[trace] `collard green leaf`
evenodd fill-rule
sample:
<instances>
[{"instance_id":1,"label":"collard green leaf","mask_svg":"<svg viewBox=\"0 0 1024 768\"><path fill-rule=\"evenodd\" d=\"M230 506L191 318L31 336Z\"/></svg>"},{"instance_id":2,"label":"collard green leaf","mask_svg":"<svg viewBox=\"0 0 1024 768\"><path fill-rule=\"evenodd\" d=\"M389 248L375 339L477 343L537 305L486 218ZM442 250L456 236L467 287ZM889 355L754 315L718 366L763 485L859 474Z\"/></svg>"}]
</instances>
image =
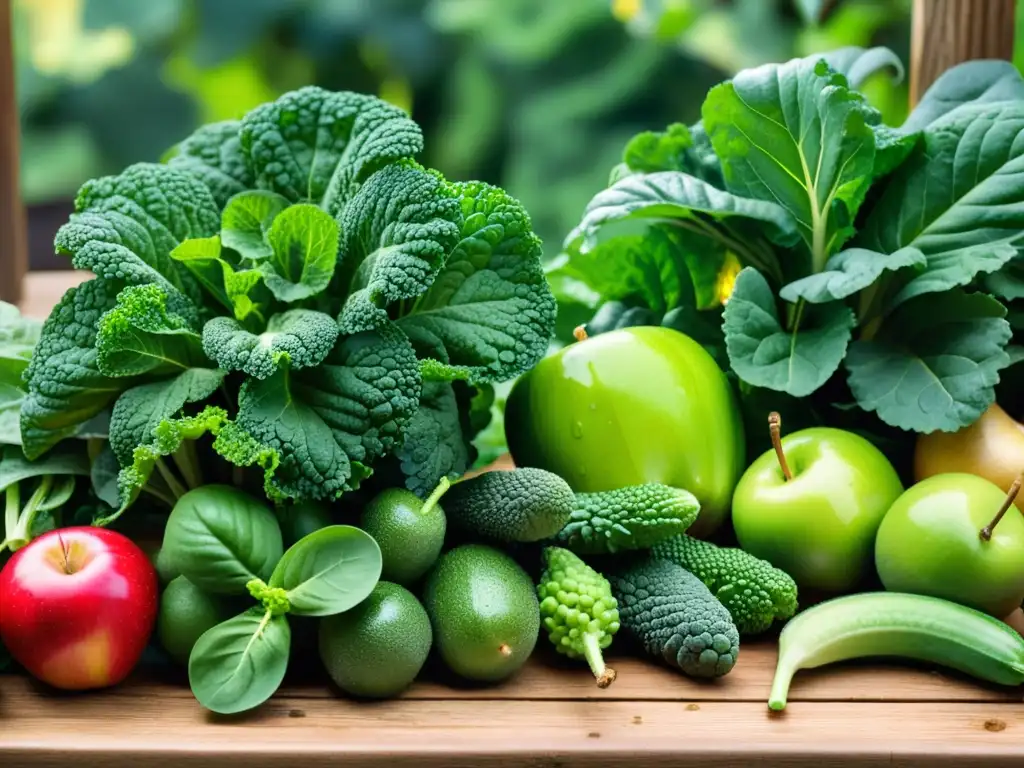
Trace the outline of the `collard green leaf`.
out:
<instances>
[{"instance_id":1,"label":"collard green leaf","mask_svg":"<svg viewBox=\"0 0 1024 768\"><path fill-rule=\"evenodd\" d=\"M254 179L242 152L239 134L240 121L231 120L212 123L200 127L190 136L177 145L175 155L167 162L170 167L189 173L203 182L216 202L218 209L223 208L231 197L254 186Z\"/></svg>"},{"instance_id":2,"label":"collard green leaf","mask_svg":"<svg viewBox=\"0 0 1024 768\"><path fill-rule=\"evenodd\" d=\"M270 617L260 608L253 608L209 629L199 637L190 655L188 667L191 690L201 705L210 710L222 714L233 714L254 708L265 702L277 691L286 674L291 648L291 629L284 614Z\"/></svg>"},{"instance_id":3,"label":"collard green leaf","mask_svg":"<svg viewBox=\"0 0 1024 768\"><path fill-rule=\"evenodd\" d=\"M267 505L233 486L210 484L194 489L180 497L167 520L162 547L182 574L202 590L217 594L244 594L248 582L255 578L268 580L283 553L282 534L276 518Z\"/></svg>"},{"instance_id":4,"label":"collard green leaf","mask_svg":"<svg viewBox=\"0 0 1024 768\"><path fill-rule=\"evenodd\" d=\"M890 317L876 337L869 341L858 341L851 345L845 364L849 372L849 386L863 410L876 412L882 421L901 429L919 432L955 431L974 422L994 400L999 371L1011 363L1005 348L1012 335L1005 309L997 300L983 294L971 294L956 289L909 301Z\"/></svg>"},{"instance_id":5,"label":"collard green leaf","mask_svg":"<svg viewBox=\"0 0 1024 768\"><path fill-rule=\"evenodd\" d=\"M282 459L274 482L283 495L321 500L337 498L342 492L356 489L369 474L373 460L392 452L401 441L403 431L418 406L421 383L418 360L407 338L391 325L343 338L320 367L307 371L280 370L266 380L246 380L240 391L237 424L259 443L276 451Z\"/></svg>"},{"instance_id":6,"label":"collard green leaf","mask_svg":"<svg viewBox=\"0 0 1024 768\"><path fill-rule=\"evenodd\" d=\"M886 271L894 271L912 267L922 267L927 263L924 254L912 247L907 247L888 255L861 248L848 248L830 258L824 271L786 285L780 292L781 299L793 303L801 299L818 304L844 299L872 285Z\"/></svg>"},{"instance_id":7,"label":"collard green leaf","mask_svg":"<svg viewBox=\"0 0 1024 768\"><path fill-rule=\"evenodd\" d=\"M728 356L734 371L745 382L802 397L813 393L829 379L843 361L855 322L853 312L841 303L788 305L793 318L783 327L770 286L761 274L749 267L740 272L734 290L724 310L724 327Z\"/></svg>"},{"instance_id":8,"label":"collard green leaf","mask_svg":"<svg viewBox=\"0 0 1024 768\"><path fill-rule=\"evenodd\" d=\"M187 403L199 403L211 396L221 384L225 375L225 371L208 368L187 368L174 377L139 385L124 392L115 402L110 423L110 444L121 466L131 466L135 447L153 441L153 430L163 421L177 417Z\"/></svg>"},{"instance_id":9,"label":"collard green leaf","mask_svg":"<svg viewBox=\"0 0 1024 768\"><path fill-rule=\"evenodd\" d=\"M875 162L875 137L871 126L881 118L860 93L849 88L845 77L831 69L819 55L778 64L768 64L739 72L734 78L711 89L702 107L703 120L715 149L722 162L727 187L733 194L779 204L797 223L806 259L802 269L789 273L795 277L822 270L829 256L837 251L853 233L853 222L870 184Z\"/></svg>"},{"instance_id":10,"label":"collard green leaf","mask_svg":"<svg viewBox=\"0 0 1024 768\"><path fill-rule=\"evenodd\" d=\"M986 290L999 297L1011 301L1024 298L1024 255L1018 254L999 271L985 276L984 283Z\"/></svg>"},{"instance_id":11,"label":"collard green leaf","mask_svg":"<svg viewBox=\"0 0 1024 768\"><path fill-rule=\"evenodd\" d=\"M90 470L88 458L82 446L76 443L65 443L55 448L44 457L37 460L27 460L17 446L8 446L3 449L3 458L0 462L0 493L4 492L7 488L16 483L46 475L61 476L89 476Z\"/></svg>"},{"instance_id":12,"label":"collard green leaf","mask_svg":"<svg viewBox=\"0 0 1024 768\"><path fill-rule=\"evenodd\" d=\"M26 371L28 393L21 406L20 419L21 438L25 454L29 459L36 459L63 439L74 435L80 426L107 408L122 391L137 383L130 378L109 378L100 372L95 347L97 326L102 315L115 305L116 287L106 280L95 278L68 290L45 321L40 339Z\"/></svg>"},{"instance_id":13,"label":"collard green leaf","mask_svg":"<svg viewBox=\"0 0 1024 768\"><path fill-rule=\"evenodd\" d=\"M905 72L903 64L895 52L885 46L877 46L867 49L857 46L847 46L820 54L820 58L824 58L832 69L845 76L850 88L859 88L868 78L884 69L889 68L893 70L893 81L898 82L903 79ZM820 0L811 0L821 6Z\"/></svg>"},{"instance_id":14,"label":"collard green leaf","mask_svg":"<svg viewBox=\"0 0 1024 768\"><path fill-rule=\"evenodd\" d=\"M580 241L580 249L584 251L596 245L598 231L608 223L625 220L674 221L680 226L733 248L740 257L781 278L780 268L775 255L762 239L766 233L777 243L793 245L799 236L793 220L785 210L773 202L741 197L719 189L691 175L675 172L631 175L595 195L588 205L580 223L565 239L567 249Z\"/></svg>"},{"instance_id":15,"label":"collard green leaf","mask_svg":"<svg viewBox=\"0 0 1024 768\"><path fill-rule=\"evenodd\" d=\"M968 285L976 276L996 272L1016 255L1016 245L1024 235L1024 102L965 105L930 124L914 153L891 177L857 238L856 245L888 254L905 247L915 247L927 256L927 266L919 269L894 299L893 306L923 294Z\"/></svg>"},{"instance_id":16,"label":"collard green leaf","mask_svg":"<svg viewBox=\"0 0 1024 768\"><path fill-rule=\"evenodd\" d=\"M1008 61L992 59L967 61L956 65L943 72L925 92L900 129L905 133L923 130L939 119L962 106L1024 99L1024 79L1015 65Z\"/></svg>"},{"instance_id":17,"label":"collard green leaf","mask_svg":"<svg viewBox=\"0 0 1024 768\"><path fill-rule=\"evenodd\" d=\"M248 190L233 196L227 203L221 217L222 228L220 236L224 246L236 251L244 258L257 261L270 257L273 253L273 249L268 241L267 236L276 216L289 206L288 200L282 196L266 190Z\"/></svg>"},{"instance_id":18,"label":"collard green leaf","mask_svg":"<svg viewBox=\"0 0 1024 768\"><path fill-rule=\"evenodd\" d=\"M204 325L202 336L203 349L210 358L227 371L239 370L258 379L266 379L281 367L296 369L316 367L326 358L338 337L338 326L334 319L323 313L306 309L294 309L272 315L264 332L257 334L251 333L235 320L227 317L213 318Z\"/></svg>"},{"instance_id":19,"label":"collard green leaf","mask_svg":"<svg viewBox=\"0 0 1024 768\"><path fill-rule=\"evenodd\" d=\"M267 239L273 253L258 264L266 286L279 301L294 302L314 296L326 289L333 275L337 261L339 242L338 225L333 218L314 204L296 204L276 215L267 234Z\"/></svg>"},{"instance_id":20,"label":"collard green leaf","mask_svg":"<svg viewBox=\"0 0 1024 768\"><path fill-rule=\"evenodd\" d=\"M219 234L208 238L196 238L183 241L171 253L172 259L181 262L191 273L209 295L233 314L236 319L243 321L252 314L259 318L261 306L269 303L269 293L261 283L262 273L255 269L245 269L238 271L222 257L221 241Z\"/></svg>"},{"instance_id":21,"label":"collard green leaf","mask_svg":"<svg viewBox=\"0 0 1024 768\"><path fill-rule=\"evenodd\" d=\"M424 148L421 129L403 110L373 96L350 92L331 92L317 86L306 86L283 95L273 102L256 107L243 118L240 134L242 150L255 174L254 187L271 190L294 202L307 201L319 205L333 216L338 214L355 189L375 171L397 160L415 157Z\"/></svg>"},{"instance_id":22,"label":"collard green leaf","mask_svg":"<svg viewBox=\"0 0 1024 768\"><path fill-rule=\"evenodd\" d=\"M442 478L456 479L469 469L470 454L460 418L459 405L452 383L444 381L424 381L419 406L408 423L403 443L397 453L407 489L425 499Z\"/></svg>"},{"instance_id":23,"label":"collard green leaf","mask_svg":"<svg viewBox=\"0 0 1024 768\"><path fill-rule=\"evenodd\" d=\"M460 242L463 219L457 188L447 183L435 172L404 165L392 165L374 174L362 187L344 211L342 229L345 243L340 275L341 285L349 295L339 320L344 333L354 333L379 327L388 320L386 309L393 302L417 297L430 287L452 250Z\"/></svg>"},{"instance_id":24,"label":"collard green leaf","mask_svg":"<svg viewBox=\"0 0 1024 768\"><path fill-rule=\"evenodd\" d=\"M119 293L114 307L99 318L96 341L97 363L99 369L104 375L112 377L127 377L174 374L195 366L202 366L208 363L203 353L201 336L187 319L169 310L167 292L157 285L128 286Z\"/></svg>"},{"instance_id":25,"label":"collard green leaf","mask_svg":"<svg viewBox=\"0 0 1024 768\"><path fill-rule=\"evenodd\" d=\"M357 527L346 525L331 525L306 535L287 550L275 568L268 586L286 589L291 613L304 616L326 616L347 611L369 596L380 578L382 567L381 550L374 538Z\"/></svg>"},{"instance_id":26,"label":"collard green leaf","mask_svg":"<svg viewBox=\"0 0 1024 768\"><path fill-rule=\"evenodd\" d=\"M409 311L395 321L421 355L441 363L432 370L447 379L465 379L473 382L506 381L528 370L544 356L553 332L556 306L541 265L542 247L532 230L529 216L518 201L491 185L476 182L453 185L461 200L462 224L461 237L427 291L416 299Z\"/></svg>"}]
</instances>

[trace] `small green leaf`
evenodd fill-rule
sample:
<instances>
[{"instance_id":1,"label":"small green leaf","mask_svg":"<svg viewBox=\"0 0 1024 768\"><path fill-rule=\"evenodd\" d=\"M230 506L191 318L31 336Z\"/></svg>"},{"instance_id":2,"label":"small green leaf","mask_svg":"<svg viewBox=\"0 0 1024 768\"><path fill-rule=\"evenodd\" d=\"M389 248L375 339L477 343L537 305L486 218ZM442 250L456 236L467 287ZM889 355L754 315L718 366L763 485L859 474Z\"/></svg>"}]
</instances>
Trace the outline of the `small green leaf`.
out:
<instances>
[{"instance_id":1,"label":"small green leaf","mask_svg":"<svg viewBox=\"0 0 1024 768\"><path fill-rule=\"evenodd\" d=\"M1006 309L997 301L983 294L971 294L956 289L908 301L891 317L872 341L858 341L851 345L846 361L850 388L862 408L876 412L884 422L898 428L915 432L955 431L976 421L994 400L999 371L1011 363L1005 348L1012 332L1006 318Z\"/></svg>"},{"instance_id":2,"label":"small green leaf","mask_svg":"<svg viewBox=\"0 0 1024 768\"><path fill-rule=\"evenodd\" d=\"M380 548L374 538L357 527L346 525L331 525L305 536L287 550L273 571L269 586L286 589L291 613L308 616L325 616L343 612L358 604L370 594L378 581L382 570L382 560Z\"/></svg>"},{"instance_id":3,"label":"small green leaf","mask_svg":"<svg viewBox=\"0 0 1024 768\"><path fill-rule=\"evenodd\" d=\"M819 304L843 299L870 286L887 270L894 271L910 267L923 267L927 262L923 253L911 246L889 254L880 253L862 248L849 248L833 256L826 265L826 271L809 276L789 284L782 288L780 295L783 300L794 303L800 299Z\"/></svg>"},{"instance_id":4,"label":"small green leaf","mask_svg":"<svg viewBox=\"0 0 1024 768\"><path fill-rule=\"evenodd\" d=\"M983 280L985 288L993 294L1001 298L1011 301L1024 298L1024 255L1018 254L1014 259L1005 264L1000 271L986 275Z\"/></svg>"},{"instance_id":5,"label":"small green leaf","mask_svg":"<svg viewBox=\"0 0 1024 768\"><path fill-rule=\"evenodd\" d=\"M236 319L244 320L252 313L259 313L259 306L269 301L266 288L261 283L261 273L254 269L235 271L234 267L221 257L222 252L220 238L216 235L209 238L185 240L171 252L171 258L183 263L208 293L225 308L232 311Z\"/></svg>"},{"instance_id":6,"label":"small green leaf","mask_svg":"<svg viewBox=\"0 0 1024 768\"><path fill-rule=\"evenodd\" d=\"M223 245L236 251L244 258L257 261L270 257L274 252L266 236L276 216L289 206L289 201L281 195L265 190L249 190L233 195L223 210L221 237Z\"/></svg>"},{"instance_id":7,"label":"small green leaf","mask_svg":"<svg viewBox=\"0 0 1024 768\"><path fill-rule=\"evenodd\" d=\"M268 580L283 552L282 534L276 518L267 506L241 490L225 485L205 485L188 492L178 500L167 521L163 544L164 550L184 575L197 586L212 593L243 594L249 581L255 578Z\"/></svg>"},{"instance_id":8,"label":"small green leaf","mask_svg":"<svg viewBox=\"0 0 1024 768\"><path fill-rule=\"evenodd\" d=\"M337 322L329 315L309 309L293 309L271 316L265 331L259 334L251 333L233 318L215 317L205 324L202 336L204 351L222 368L229 371L239 370L258 379L268 378L283 365L293 369L311 368L320 364L332 349L339 333Z\"/></svg>"},{"instance_id":9,"label":"small green leaf","mask_svg":"<svg viewBox=\"0 0 1024 768\"><path fill-rule=\"evenodd\" d=\"M285 615L270 617L260 607L256 607L211 628L200 636L192 650L188 665L189 680L193 694L203 707L221 714L232 714L258 707L276 692L284 678L290 656L291 630Z\"/></svg>"},{"instance_id":10,"label":"small green leaf","mask_svg":"<svg viewBox=\"0 0 1024 768\"><path fill-rule=\"evenodd\" d=\"M724 328L729 359L736 374L747 383L780 391L799 397L811 394L826 382L838 368L844 358L855 322L853 312L841 303L788 305L794 316L789 329L783 327L776 308L775 298L766 280L755 270L748 267L739 273L734 291L724 309Z\"/></svg>"},{"instance_id":11,"label":"small green leaf","mask_svg":"<svg viewBox=\"0 0 1024 768\"><path fill-rule=\"evenodd\" d=\"M332 217L315 205L302 203L290 206L276 216L266 237L274 253L258 264L266 285L278 300L286 302L299 301L315 295L326 289L334 273L339 249L339 226Z\"/></svg>"},{"instance_id":12,"label":"small green leaf","mask_svg":"<svg viewBox=\"0 0 1024 768\"><path fill-rule=\"evenodd\" d=\"M1018 101L1024 98L1024 79L1014 62L993 59L967 61L949 68L939 76L925 92L900 129L904 132L920 131L947 114L963 106L1003 101Z\"/></svg>"},{"instance_id":13,"label":"small green leaf","mask_svg":"<svg viewBox=\"0 0 1024 768\"><path fill-rule=\"evenodd\" d=\"M915 270L915 275L892 299L890 309L921 295L946 291L952 288L968 285L977 276L986 277L1004 268L1017 253L1016 247L1008 242L983 242L944 253L928 255L924 268Z\"/></svg>"}]
</instances>

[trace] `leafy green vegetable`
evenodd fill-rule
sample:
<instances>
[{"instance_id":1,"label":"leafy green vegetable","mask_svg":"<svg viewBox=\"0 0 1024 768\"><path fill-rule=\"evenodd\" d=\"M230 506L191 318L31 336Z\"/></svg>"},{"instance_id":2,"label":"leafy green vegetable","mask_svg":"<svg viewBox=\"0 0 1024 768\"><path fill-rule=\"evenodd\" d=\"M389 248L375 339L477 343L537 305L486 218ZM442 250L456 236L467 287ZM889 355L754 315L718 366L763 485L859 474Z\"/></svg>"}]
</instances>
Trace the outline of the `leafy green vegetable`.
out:
<instances>
[{"instance_id":1,"label":"leafy green vegetable","mask_svg":"<svg viewBox=\"0 0 1024 768\"><path fill-rule=\"evenodd\" d=\"M334 346L339 334L337 323L328 315L308 309L293 309L271 316L264 332L257 335L248 331L233 317L216 317L207 322L203 330L202 345L209 358L225 371L241 371L257 379L266 379L280 368L298 369L315 367L324 361Z\"/></svg>"}]
</instances>

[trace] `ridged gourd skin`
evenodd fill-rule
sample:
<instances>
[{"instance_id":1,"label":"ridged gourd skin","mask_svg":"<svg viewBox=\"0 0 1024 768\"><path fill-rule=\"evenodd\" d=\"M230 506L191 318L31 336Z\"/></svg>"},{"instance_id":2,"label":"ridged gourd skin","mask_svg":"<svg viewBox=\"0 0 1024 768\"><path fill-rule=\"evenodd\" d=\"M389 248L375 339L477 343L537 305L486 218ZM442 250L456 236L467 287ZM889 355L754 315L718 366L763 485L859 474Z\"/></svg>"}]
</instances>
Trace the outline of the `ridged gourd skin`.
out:
<instances>
[{"instance_id":1,"label":"ridged gourd skin","mask_svg":"<svg viewBox=\"0 0 1024 768\"><path fill-rule=\"evenodd\" d=\"M465 533L503 542L535 542L554 537L568 521L574 509L575 497L569 485L556 474L541 469L525 467L507 471L494 470L454 483L445 496L445 510L449 524Z\"/></svg>"},{"instance_id":2,"label":"ridged gourd skin","mask_svg":"<svg viewBox=\"0 0 1024 768\"><path fill-rule=\"evenodd\" d=\"M754 635L767 631L776 620L784 621L795 615L798 605L798 586L790 576L770 563L738 548L721 547L683 534L655 545L651 550L652 556L667 560L683 567L699 578L728 610L741 635Z\"/></svg>"},{"instance_id":3,"label":"ridged gourd skin","mask_svg":"<svg viewBox=\"0 0 1024 768\"><path fill-rule=\"evenodd\" d=\"M621 627L616 602L607 579L570 551L560 547L546 547L543 553L545 568L537 587L542 624L557 652L573 659L585 658L600 687L605 688L615 680L616 672L605 665L602 651L610 646L614 636Z\"/></svg>"},{"instance_id":4,"label":"ridged gourd skin","mask_svg":"<svg viewBox=\"0 0 1024 768\"><path fill-rule=\"evenodd\" d=\"M739 633L728 611L698 578L680 566L664 560L649 557L619 570L606 573L617 601L622 627L642 644L647 652L689 676L699 678L722 677L733 669L739 654Z\"/></svg>"},{"instance_id":5,"label":"ridged gourd skin","mask_svg":"<svg viewBox=\"0 0 1024 768\"><path fill-rule=\"evenodd\" d=\"M444 552L428 575L423 589L423 604L431 620L435 647L445 663L453 672L467 679L492 682L509 677L528 660L539 638L540 613L535 584L526 571L509 556L496 548L480 544L466 544Z\"/></svg>"},{"instance_id":6,"label":"ridged gourd skin","mask_svg":"<svg viewBox=\"0 0 1024 768\"><path fill-rule=\"evenodd\" d=\"M657 543L685 532L696 520L700 510L700 503L693 494L685 490L658 483L645 483L602 492L580 493L575 494L575 506L569 521L556 536L558 544L578 554L613 554L620 551L646 549Z\"/></svg>"}]
</instances>

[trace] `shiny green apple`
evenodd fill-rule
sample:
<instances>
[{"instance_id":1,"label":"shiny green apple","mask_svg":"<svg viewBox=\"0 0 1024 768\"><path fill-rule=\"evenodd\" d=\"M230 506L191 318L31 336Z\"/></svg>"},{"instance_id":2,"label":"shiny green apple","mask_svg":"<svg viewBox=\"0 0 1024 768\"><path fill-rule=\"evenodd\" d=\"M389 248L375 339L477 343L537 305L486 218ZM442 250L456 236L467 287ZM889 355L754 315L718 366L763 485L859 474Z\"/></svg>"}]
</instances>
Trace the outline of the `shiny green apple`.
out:
<instances>
[{"instance_id":1,"label":"shiny green apple","mask_svg":"<svg viewBox=\"0 0 1024 768\"><path fill-rule=\"evenodd\" d=\"M733 499L732 520L740 547L789 573L801 589L840 594L854 589L872 571L875 536L883 517L903 491L901 480L889 460L868 440L852 432L828 427L811 427L780 438L773 434L778 449L766 451L752 463L738 482ZM782 451L788 468L781 465L778 450Z\"/></svg>"},{"instance_id":2,"label":"shiny green apple","mask_svg":"<svg viewBox=\"0 0 1024 768\"><path fill-rule=\"evenodd\" d=\"M560 475L578 492L595 492L652 481L684 488L694 494L703 508L689 532L697 537L711 534L727 516L733 488L743 469L745 441L740 411L726 376L708 352L692 338L669 328L646 326L620 329L579 340L546 358L516 382L507 401L504 422L509 451L516 466L539 467Z\"/></svg>"},{"instance_id":3,"label":"shiny green apple","mask_svg":"<svg viewBox=\"0 0 1024 768\"><path fill-rule=\"evenodd\" d=\"M968 473L942 473L916 483L897 499L884 518L877 535L875 557L879 576L887 590L931 595L962 604L1001 618L1007 617L1024 602L1024 516L1012 502L1017 489L1011 487L1010 496L990 480Z\"/></svg>"}]
</instances>

